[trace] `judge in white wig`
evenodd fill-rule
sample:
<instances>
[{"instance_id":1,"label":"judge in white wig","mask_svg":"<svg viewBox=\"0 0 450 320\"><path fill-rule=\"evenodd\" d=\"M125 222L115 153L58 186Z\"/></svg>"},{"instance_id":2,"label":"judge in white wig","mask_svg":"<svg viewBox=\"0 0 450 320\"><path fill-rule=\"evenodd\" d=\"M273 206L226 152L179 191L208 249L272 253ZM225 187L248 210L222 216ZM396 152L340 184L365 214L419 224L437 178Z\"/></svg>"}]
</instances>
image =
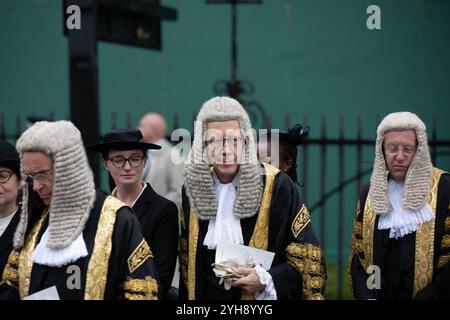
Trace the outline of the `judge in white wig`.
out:
<instances>
[{"instance_id":1,"label":"judge in white wig","mask_svg":"<svg viewBox=\"0 0 450 320\"><path fill-rule=\"evenodd\" d=\"M205 102L199 112L195 123L193 146L184 167L183 207L181 221L182 230L180 260L181 271L180 290L180 297L190 299L321 299L326 278L323 258L320 248L311 228L309 214L293 182L287 175L271 165L258 163L256 145L248 114L237 100L227 97L215 97ZM231 291L222 283L220 274L216 275L211 265L220 262L222 249L227 244L244 245L273 252L275 255L272 263L264 267L258 264L253 267L250 261L238 261L243 267L233 270L238 274L231 283ZM305 262L313 268L305 270L302 266Z\"/></svg>"},{"instance_id":2,"label":"judge in white wig","mask_svg":"<svg viewBox=\"0 0 450 320\"><path fill-rule=\"evenodd\" d=\"M378 126L373 171L369 185L362 190L357 207L357 215L353 229L350 277L355 298L360 299L401 299L450 297L450 280L448 263L450 255L450 222L449 213L450 191L450 176L444 171L433 167L430 156L425 125L418 116L410 112L396 112L386 116ZM368 277L373 273L372 265L379 266L381 273L377 283L367 286Z\"/></svg>"}]
</instances>

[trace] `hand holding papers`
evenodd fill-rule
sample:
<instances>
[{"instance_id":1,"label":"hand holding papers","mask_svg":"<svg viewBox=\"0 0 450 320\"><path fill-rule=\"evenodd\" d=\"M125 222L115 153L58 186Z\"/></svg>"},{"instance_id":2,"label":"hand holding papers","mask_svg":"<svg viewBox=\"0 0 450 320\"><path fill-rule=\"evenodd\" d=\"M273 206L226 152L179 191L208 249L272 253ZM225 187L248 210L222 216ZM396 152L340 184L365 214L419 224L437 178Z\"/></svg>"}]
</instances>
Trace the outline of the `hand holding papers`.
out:
<instances>
[{"instance_id":1,"label":"hand holding papers","mask_svg":"<svg viewBox=\"0 0 450 320\"><path fill-rule=\"evenodd\" d=\"M233 271L232 267L248 267L252 268L257 264L261 265L266 270L270 269L274 257L274 253L242 245L236 244L226 241L222 241L217 245L215 262L212 266L217 277L221 278L220 284L224 283L224 288L228 291L231 287L231 282L240 278L241 276Z\"/></svg>"}]
</instances>

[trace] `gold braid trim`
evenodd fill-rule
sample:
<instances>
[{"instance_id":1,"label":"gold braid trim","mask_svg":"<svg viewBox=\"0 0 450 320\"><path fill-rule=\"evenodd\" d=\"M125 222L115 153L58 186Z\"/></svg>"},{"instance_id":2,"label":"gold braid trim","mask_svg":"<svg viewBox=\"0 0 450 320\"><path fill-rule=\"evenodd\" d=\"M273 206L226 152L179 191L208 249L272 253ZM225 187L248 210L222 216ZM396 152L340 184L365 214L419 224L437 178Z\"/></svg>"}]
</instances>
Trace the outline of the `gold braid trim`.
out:
<instances>
[{"instance_id":1,"label":"gold braid trim","mask_svg":"<svg viewBox=\"0 0 450 320\"><path fill-rule=\"evenodd\" d=\"M450 235L448 234L446 235L444 235L442 239L441 246L442 250L444 248L446 248L450 247Z\"/></svg>"},{"instance_id":2,"label":"gold braid trim","mask_svg":"<svg viewBox=\"0 0 450 320\"><path fill-rule=\"evenodd\" d=\"M305 275L304 286L305 284L304 290L309 291L309 292L313 289L321 289L325 283L324 279L323 278L319 276L315 276Z\"/></svg>"},{"instance_id":3,"label":"gold braid trim","mask_svg":"<svg viewBox=\"0 0 450 320\"><path fill-rule=\"evenodd\" d=\"M265 186L263 191L262 198L254 230L248 246L263 250L267 250L268 242L269 224L269 220L270 208L273 186L276 174L281 170L269 164L263 163L265 171ZM241 300L254 300L255 298L254 294L250 294L242 290Z\"/></svg>"},{"instance_id":4,"label":"gold braid trim","mask_svg":"<svg viewBox=\"0 0 450 320\"><path fill-rule=\"evenodd\" d=\"M363 216L362 231L362 240L361 242L362 250L357 252L364 252L364 258L360 258L362 266L363 266L364 270L367 270L368 266L373 264L373 239L375 223L376 216L371 207L370 200L370 191L366 199Z\"/></svg>"},{"instance_id":5,"label":"gold braid trim","mask_svg":"<svg viewBox=\"0 0 450 320\"><path fill-rule=\"evenodd\" d=\"M437 267L440 268L442 268L448 264L450 260L450 254L448 254L446 255L440 256L439 258Z\"/></svg>"},{"instance_id":6,"label":"gold braid trim","mask_svg":"<svg viewBox=\"0 0 450 320\"><path fill-rule=\"evenodd\" d=\"M303 298L307 300L322 300L324 299L321 293L322 289L325 284L325 280L322 275L321 252L320 248L311 244L307 244L291 243L286 249L287 262L299 271L302 276L303 286ZM313 290L319 292L313 292Z\"/></svg>"},{"instance_id":7,"label":"gold braid trim","mask_svg":"<svg viewBox=\"0 0 450 320\"><path fill-rule=\"evenodd\" d=\"M360 213L360 199L358 199L356 207L356 217L353 224L353 229L351 241L351 250L348 261L348 273L349 283L352 290L353 291L352 279L351 272L351 266L352 260L355 255L358 252L362 252L363 249L362 244L362 225L360 221L357 221L358 217ZM357 238L356 236L358 236L358 240Z\"/></svg>"},{"instance_id":8,"label":"gold braid trim","mask_svg":"<svg viewBox=\"0 0 450 320\"><path fill-rule=\"evenodd\" d=\"M315 294L304 295L305 300L325 300L325 299L322 294L318 293L313 293Z\"/></svg>"},{"instance_id":9,"label":"gold braid trim","mask_svg":"<svg viewBox=\"0 0 450 320\"><path fill-rule=\"evenodd\" d=\"M158 285L156 280L150 276L146 276L145 279L133 279L129 278L124 284L125 298L129 300L158 300Z\"/></svg>"},{"instance_id":10,"label":"gold braid trim","mask_svg":"<svg viewBox=\"0 0 450 320\"><path fill-rule=\"evenodd\" d=\"M354 224L354 231L355 235L361 238L362 238L362 225L360 221L355 221Z\"/></svg>"},{"instance_id":11,"label":"gold braid trim","mask_svg":"<svg viewBox=\"0 0 450 320\"><path fill-rule=\"evenodd\" d=\"M320 262L321 260L321 252L320 248L311 244L290 243L286 249L287 256L295 258L301 258L308 259L314 261Z\"/></svg>"},{"instance_id":12,"label":"gold braid trim","mask_svg":"<svg viewBox=\"0 0 450 320\"><path fill-rule=\"evenodd\" d=\"M26 236L25 244L21 251L19 258L18 275L19 273L19 290L20 298L22 299L28 295L31 278L33 263L31 259L31 255L35 248L38 235L48 215L48 211L49 210L45 209L37 223L33 227L31 231L27 237Z\"/></svg>"},{"instance_id":13,"label":"gold braid trim","mask_svg":"<svg viewBox=\"0 0 450 320\"><path fill-rule=\"evenodd\" d=\"M291 226L291 230L293 234L294 238L297 238L299 234L303 231L306 226L310 223L311 219L309 212L304 203L294 219Z\"/></svg>"},{"instance_id":14,"label":"gold braid trim","mask_svg":"<svg viewBox=\"0 0 450 320\"><path fill-rule=\"evenodd\" d=\"M182 209L181 208L180 214L180 218L181 228L184 230L186 230L185 213L183 209Z\"/></svg>"},{"instance_id":15,"label":"gold braid trim","mask_svg":"<svg viewBox=\"0 0 450 320\"><path fill-rule=\"evenodd\" d=\"M131 274L135 271L148 259L153 257L152 253L149 246L147 242L143 239L130 256L127 260L130 274Z\"/></svg>"},{"instance_id":16,"label":"gold braid trim","mask_svg":"<svg viewBox=\"0 0 450 320\"><path fill-rule=\"evenodd\" d=\"M435 233L435 219L421 224L416 232L415 258L414 275L413 297L421 290L432 282L433 274L434 243ZM441 176L445 172L437 168L433 168L432 174L432 178L428 200L433 212L436 213L437 199L438 186Z\"/></svg>"},{"instance_id":17,"label":"gold braid trim","mask_svg":"<svg viewBox=\"0 0 450 320\"><path fill-rule=\"evenodd\" d=\"M109 260L112 249L112 236L116 219L116 212L126 204L114 197L108 196L105 200L101 211L95 238L94 243L94 247L88 264L84 300L103 300L106 284L108 274Z\"/></svg>"},{"instance_id":18,"label":"gold braid trim","mask_svg":"<svg viewBox=\"0 0 450 320\"><path fill-rule=\"evenodd\" d=\"M197 247L199 232L199 224L197 216L195 212L191 209L189 217L189 243L188 247L189 247L188 260L187 275L186 280L187 278L187 282L188 300L195 300L195 292L196 270L196 259Z\"/></svg>"},{"instance_id":19,"label":"gold braid trim","mask_svg":"<svg viewBox=\"0 0 450 320\"><path fill-rule=\"evenodd\" d=\"M19 258L20 252L16 250L12 250L12 251L9 256L8 259L7 263L4 268L2 277L3 281L0 283L5 283L17 289L19 288L19 277L18 268Z\"/></svg>"}]
</instances>

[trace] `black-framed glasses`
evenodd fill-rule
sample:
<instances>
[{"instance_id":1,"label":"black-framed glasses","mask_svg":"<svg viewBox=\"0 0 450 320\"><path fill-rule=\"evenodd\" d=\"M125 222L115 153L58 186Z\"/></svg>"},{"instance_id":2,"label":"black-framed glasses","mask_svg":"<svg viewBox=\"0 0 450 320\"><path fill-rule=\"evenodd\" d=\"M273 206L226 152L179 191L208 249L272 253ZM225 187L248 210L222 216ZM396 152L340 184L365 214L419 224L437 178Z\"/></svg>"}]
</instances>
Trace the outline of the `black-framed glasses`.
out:
<instances>
[{"instance_id":1,"label":"black-framed glasses","mask_svg":"<svg viewBox=\"0 0 450 320\"><path fill-rule=\"evenodd\" d=\"M118 168L122 168L124 167L126 162L128 161L128 162L132 168L136 168L140 166L142 163L145 157L143 156L135 156L128 158L120 157L116 157L108 158L108 160L112 163L114 167Z\"/></svg>"},{"instance_id":2,"label":"black-framed glasses","mask_svg":"<svg viewBox=\"0 0 450 320\"><path fill-rule=\"evenodd\" d=\"M25 182L28 184L33 184L33 181L36 181L40 183L44 183L48 181L53 174L53 172L52 170L48 170L48 171L39 172L35 174L26 174Z\"/></svg>"},{"instance_id":3,"label":"black-framed glasses","mask_svg":"<svg viewBox=\"0 0 450 320\"><path fill-rule=\"evenodd\" d=\"M1 170L0 173L0 183L4 183L8 182L11 177L13 173L11 170Z\"/></svg>"}]
</instances>

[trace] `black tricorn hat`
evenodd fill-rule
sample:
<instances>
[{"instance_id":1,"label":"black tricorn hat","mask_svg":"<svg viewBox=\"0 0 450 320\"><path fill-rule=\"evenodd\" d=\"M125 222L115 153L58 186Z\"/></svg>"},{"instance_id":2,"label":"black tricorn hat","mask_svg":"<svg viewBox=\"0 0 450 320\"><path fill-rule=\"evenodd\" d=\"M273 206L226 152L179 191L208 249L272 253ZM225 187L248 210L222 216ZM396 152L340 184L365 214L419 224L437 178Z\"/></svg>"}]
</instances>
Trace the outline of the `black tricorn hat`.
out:
<instances>
[{"instance_id":1,"label":"black tricorn hat","mask_svg":"<svg viewBox=\"0 0 450 320\"><path fill-rule=\"evenodd\" d=\"M11 169L20 177L20 159L19 154L16 149L13 145L5 141L0 141L0 166L5 166Z\"/></svg>"},{"instance_id":2,"label":"black tricorn hat","mask_svg":"<svg viewBox=\"0 0 450 320\"><path fill-rule=\"evenodd\" d=\"M115 129L106 133L103 137L103 142L87 146L87 149L94 151L102 152L106 152L111 149L120 150L145 149L161 149L161 146L155 144L144 142L142 134L139 129Z\"/></svg>"}]
</instances>

